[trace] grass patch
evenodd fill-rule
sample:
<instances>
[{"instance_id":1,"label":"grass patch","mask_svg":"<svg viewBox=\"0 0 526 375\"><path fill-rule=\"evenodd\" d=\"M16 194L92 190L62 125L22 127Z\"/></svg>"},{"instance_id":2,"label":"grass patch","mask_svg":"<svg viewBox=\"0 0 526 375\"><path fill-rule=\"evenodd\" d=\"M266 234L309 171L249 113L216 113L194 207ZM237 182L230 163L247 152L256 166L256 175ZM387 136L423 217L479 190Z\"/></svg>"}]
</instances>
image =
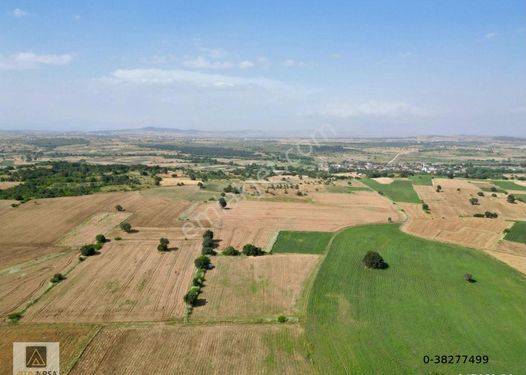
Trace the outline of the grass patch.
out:
<instances>
[{"instance_id":1,"label":"grass patch","mask_svg":"<svg viewBox=\"0 0 526 375\"><path fill-rule=\"evenodd\" d=\"M350 186L334 185L330 185L326 187L327 191L331 193L352 193L358 191L370 191L372 190L368 187L356 187Z\"/></svg>"},{"instance_id":2,"label":"grass patch","mask_svg":"<svg viewBox=\"0 0 526 375\"><path fill-rule=\"evenodd\" d=\"M319 254L323 253L333 234L332 232L312 232L290 231L280 231L276 240L272 248L272 252L277 253L296 253Z\"/></svg>"},{"instance_id":3,"label":"grass patch","mask_svg":"<svg viewBox=\"0 0 526 375\"><path fill-rule=\"evenodd\" d=\"M318 273L310 294L307 310L306 335L312 346L313 359L321 374L399 374L520 373L526 366L526 358L523 354L526 347L523 331L517 328L526 326L526 317L523 313L526 306L526 289L525 276L479 251L421 239L402 233L397 225L368 225L349 229L337 235ZM438 354L486 354L490 359L489 364L423 364L423 356ZM368 250L377 250L390 266L384 270L365 269L361 261ZM476 282L469 283L464 280L464 273L471 273Z\"/></svg>"},{"instance_id":4,"label":"grass patch","mask_svg":"<svg viewBox=\"0 0 526 375\"><path fill-rule=\"evenodd\" d=\"M493 180L492 183L498 186L503 189L508 190L521 190L526 191L526 186L519 185L513 182L514 181L504 180Z\"/></svg>"},{"instance_id":5,"label":"grass patch","mask_svg":"<svg viewBox=\"0 0 526 375\"><path fill-rule=\"evenodd\" d=\"M414 185L419 185L432 186L433 184L432 185L433 176L431 175L413 175L415 176L410 176L409 178Z\"/></svg>"},{"instance_id":6,"label":"grass patch","mask_svg":"<svg viewBox=\"0 0 526 375\"><path fill-rule=\"evenodd\" d=\"M526 194L515 194L513 195L517 198L516 199L522 202L526 203Z\"/></svg>"},{"instance_id":7,"label":"grass patch","mask_svg":"<svg viewBox=\"0 0 526 375\"><path fill-rule=\"evenodd\" d=\"M524 221L519 221L514 223L509 232L506 234L505 239L510 241L523 243L526 244L526 222Z\"/></svg>"},{"instance_id":8,"label":"grass patch","mask_svg":"<svg viewBox=\"0 0 526 375\"><path fill-rule=\"evenodd\" d=\"M361 179L361 181L369 186L373 189L377 191L382 193L389 198L394 201L399 202L420 203L421 201L416 193L413 188L411 180L402 180L398 179L394 180L391 184L381 184L373 180L368 178Z\"/></svg>"}]
</instances>

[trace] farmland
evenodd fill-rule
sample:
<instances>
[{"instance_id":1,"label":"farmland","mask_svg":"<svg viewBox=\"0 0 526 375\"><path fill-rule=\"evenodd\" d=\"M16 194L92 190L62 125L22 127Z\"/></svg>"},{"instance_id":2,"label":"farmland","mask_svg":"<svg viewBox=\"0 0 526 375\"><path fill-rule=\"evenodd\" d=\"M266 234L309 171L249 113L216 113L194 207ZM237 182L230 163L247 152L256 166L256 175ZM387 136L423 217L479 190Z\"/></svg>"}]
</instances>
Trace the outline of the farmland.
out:
<instances>
[{"instance_id":1,"label":"farmland","mask_svg":"<svg viewBox=\"0 0 526 375\"><path fill-rule=\"evenodd\" d=\"M390 183L380 183L372 179L362 179L362 183L363 182L370 187L380 193L385 195L392 200L396 202L404 202L417 203L420 201L418 197L413 188L411 180L395 180Z\"/></svg>"},{"instance_id":2,"label":"farmland","mask_svg":"<svg viewBox=\"0 0 526 375\"><path fill-rule=\"evenodd\" d=\"M523 243L526 244L526 222L522 221L523 222L515 222L508 232L505 237L506 240Z\"/></svg>"},{"instance_id":3,"label":"farmland","mask_svg":"<svg viewBox=\"0 0 526 375\"><path fill-rule=\"evenodd\" d=\"M517 371L525 365L519 353L525 343L516 327L524 325L524 275L526 271L526 245L522 237L526 206L519 198L524 174L507 173L505 177L492 170L469 166L461 173L490 174L492 179L444 178L448 173L411 172L400 160L414 159L421 152L402 143L388 146L375 141L323 145L318 151L288 166L283 156L292 141L178 140L163 143L157 138L85 138L79 143L73 138L41 140L14 147L0 143L8 156L1 162L0 187L4 190L30 183L22 200L0 199L0 338L1 361L11 361L9 348L15 340L48 340L61 342L61 372L70 374L113 373L281 374L370 373L461 373L469 371ZM460 352L490 355L490 367L423 365L423 355ZM360 261L367 250L378 250L390 266L382 271L365 270ZM211 265L198 271L195 260L205 249L205 230L213 234ZM240 251L249 243L265 250L257 256L222 251L232 246ZM79 249L88 243L98 247L93 256L79 257ZM15 150L25 146L41 160L28 160ZM166 251L157 248L161 238L169 240ZM186 298L195 287L200 291L191 303ZM393 161L388 165L375 170L376 161ZM465 282L464 273L472 273L475 283ZM509 203L506 192L512 192L519 200ZM119 184L127 176L135 182ZM106 238L95 245L97 235ZM268 175L260 179L261 167ZM70 179L75 189L66 189ZM58 273L62 279L51 283ZM226 206L217 203L224 197ZM496 182L508 183L506 189Z\"/></svg>"},{"instance_id":4,"label":"farmland","mask_svg":"<svg viewBox=\"0 0 526 375\"><path fill-rule=\"evenodd\" d=\"M419 239L400 233L397 225L377 225L348 229L336 237L320 270L312 289L307 312L306 334L313 346L313 358L321 373L354 373L367 374L390 373L425 373L434 371L477 372L519 372L526 364L522 355L525 345L523 335L515 329L526 324L525 317L521 312L526 303L526 289L523 276L480 252ZM490 358L489 365L464 364L424 365L423 356L446 353L486 353ZM378 250L390 266L385 270L364 270L361 260L367 250ZM477 282L469 284L462 277L466 272L472 273ZM500 293L503 287L507 293ZM501 337L508 337L504 343ZM493 301L488 304L480 301Z\"/></svg>"},{"instance_id":5,"label":"farmland","mask_svg":"<svg viewBox=\"0 0 526 375\"><path fill-rule=\"evenodd\" d=\"M330 240L334 233L326 232L299 232L281 231L278 236L272 248L273 253L285 252L283 253L312 253L316 254L323 253Z\"/></svg>"}]
</instances>

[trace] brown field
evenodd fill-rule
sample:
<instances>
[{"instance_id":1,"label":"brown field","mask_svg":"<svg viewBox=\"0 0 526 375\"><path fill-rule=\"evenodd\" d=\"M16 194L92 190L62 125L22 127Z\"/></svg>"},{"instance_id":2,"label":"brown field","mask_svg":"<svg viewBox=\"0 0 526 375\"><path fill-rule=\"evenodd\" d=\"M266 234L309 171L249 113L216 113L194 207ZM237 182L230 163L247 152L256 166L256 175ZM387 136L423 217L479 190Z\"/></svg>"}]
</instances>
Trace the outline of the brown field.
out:
<instances>
[{"instance_id":1,"label":"brown field","mask_svg":"<svg viewBox=\"0 0 526 375\"><path fill-rule=\"evenodd\" d=\"M462 190L464 189L467 190L473 190L478 191L479 189L475 186L468 180L458 179L450 179L438 178L434 178L433 181L433 185L435 188L438 184L439 185L444 189L453 189L455 190L459 188Z\"/></svg>"},{"instance_id":2,"label":"brown field","mask_svg":"<svg viewBox=\"0 0 526 375\"><path fill-rule=\"evenodd\" d=\"M113 241L105 245L100 254L89 258L77 266L68 276L67 280L59 284L46 294L39 302L28 309L24 320L39 322L74 322L145 321L168 320L182 318L184 310L183 296L188 290L194 270L193 260L199 253L199 243L195 241L177 241L171 238L170 246L178 249L163 254L156 250L159 237L145 241Z\"/></svg>"},{"instance_id":3,"label":"brown field","mask_svg":"<svg viewBox=\"0 0 526 375\"><path fill-rule=\"evenodd\" d=\"M63 273L75 264L77 256L77 252L68 252L66 253L55 253L48 256L26 262L0 271L0 317L4 317L18 309L26 302L38 295L48 284L52 276L56 273Z\"/></svg>"},{"instance_id":4,"label":"brown field","mask_svg":"<svg viewBox=\"0 0 526 375\"><path fill-rule=\"evenodd\" d=\"M476 213L482 213L489 211L498 213L499 218L510 220L519 220L526 217L526 204L521 203L511 204L506 201L506 196L501 193L497 193L497 197L492 197L490 193L486 193L483 197L477 195L478 188L473 185L470 191L464 187L460 190L443 187L443 191L438 194L432 186L417 186L413 187L421 199L429 205L432 217L444 217L448 218L471 217ZM472 197L476 197L479 201L479 205L473 205L468 201Z\"/></svg>"},{"instance_id":5,"label":"brown field","mask_svg":"<svg viewBox=\"0 0 526 375\"><path fill-rule=\"evenodd\" d=\"M206 283L200 298L204 301L204 305L194 308L192 315L192 320L209 321L236 320L243 320L253 318L264 318L273 319L282 314L288 316L298 313L298 300L302 292L304 283L312 272L321 257L317 255L299 254L275 254L270 256L256 257L234 257L220 256L213 258L214 269L206 273Z\"/></svg>"},{"instance_id":6,"label":"brown field","mask_svg":"<svg viewBox=\"0 0 526 375\"><path fill-rule=\"evenodd\" d=\"M120 328L109 327L102 329L86 349L81 358L70 374L155 374L227 374L231 375L242 374L310 374L314 372L304 350L305 346L302 329L296 325L243 325L233 326L229 325L207 326L170 326L161 325L155 326Z\"/></svg>"},{"instance_id":7,"label":"brown field","mask_svg":"<svg viewBox=\"0 0 526 375\"><path fill-rule=\"evenodd\" d=\"M128 218L132 214L129 212L100 212L93 215L66 234L58 243L58 245L65 246L81 246L89 243L93 243L97 234L103 234L107 236L112 229Z\"/></svg>"},{"instance_id":8,"label":"brown field","mask_svg":"<svg viewBox=\"0 0 526 375\"><path fill-rule=\"evenodd\" d=\"M13 373L12 368L13 354L13 342L59 342L60 346L60 369L62 374L67 374L73 366L81 352L91 339L97 333L97 327L86 325L69 325L65 324L53 325L39 325L29 324L5 325L0 325L0 375L10 375Z\"/></svg>"},{"instance_id":9,"label":"brown field","mask_svg":"<svg viewBox=\"0 0 526 375\"><path fill-rule=\"evenodd\" d=\"M336 194L324 193L312 194L313 203L270 202L253 200L241 200L231 204L231 208L226 210L218 210L217 203L203 204L189 216L192 221L198 223L209 223L216 231L216 238L221 239L221 248L231 245L239 248L248 242L265 248L278 230L335 231L348 226L370 223L380 223L387 222L388 217L392 217L395 222L401 220L400 214L392 203L385 198L373 192L357 192L352 194Z\"/></svg>"},{"instance_id":10,"label":"brown field","mask_svg":"<svg viewBox=\"0 0 526 375\"><path fill-rule=\"evenodd\" d=\"M0 190L7 189L16 186L20 184L20 182L14 181L4 181L0 182Z\"/></svg>"}]
</instances>

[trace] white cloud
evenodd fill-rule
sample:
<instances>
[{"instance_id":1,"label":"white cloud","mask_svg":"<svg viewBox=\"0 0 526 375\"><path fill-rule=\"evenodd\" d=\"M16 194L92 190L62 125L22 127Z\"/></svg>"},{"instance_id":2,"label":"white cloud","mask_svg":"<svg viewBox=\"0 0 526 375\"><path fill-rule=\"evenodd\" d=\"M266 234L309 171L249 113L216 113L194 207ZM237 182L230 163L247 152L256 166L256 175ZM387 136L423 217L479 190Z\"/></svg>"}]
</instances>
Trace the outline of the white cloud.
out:
<instances>
[{"instance_id":1,"label":"white cloud","mask_svg":"<svg viewBox=\"0 0 526 375\"><path fill-rule=\"evenodd\" d=\"M498 36L499 34L498 32L492 31L493 32L489 32L484 35L484 38L487 39L492 39Z\"/></svg>"},{"instance_id":2,"label":"white cloud","mask_svg":"<svg viewBox=\"0 0 526 375\"><path fill-rule=\"evenodd\" d=\"M70 54L66 54L56 55L57 54L40 55L30 52L21 52L5 57L0 55L0 69L29 69L44 65L60 66L69 64L73 59Z\"/></svg>"},{"instance_id":3,"label":"white cloud","mask_svg":"<svg viewBox=\"0 0 526 375\"><path fill-rule=\"evenodd\" d=\"M245 87L249 86L258 87L265 89L284 89L286 86L282 82L264 78L249 78L206 73L177 69L168 70L160 69L119 69L112 73L110 80L136 84L163 85L167 85L181 83L194 85L204 87L214 87L218 88L231 87Z\"/></svg>"},{"instance_id":4,"label":"white cloud","mask_svg":"<svg viewBox=\"0 0 526 375\"><path fill-rule=\"evenodd\" d=\"M231 62L221 61L213 61L205 58L205 57L200 56L192 59L188 58L184 59L181 64L186 67L196 69L228 69L234 66Z\"/></svg>"},{"instance_id":5,"label":"white cloud","mask_svg":"<svg viewBox=\"0 0 526 375\"><path fill-rule=\"evenodd\" d=\"M238 64L239 68L244 69L246 69L251 68L255 66L255 63L251 61L247 60L243 60L245 61L242 61Z\"/></svg>"},{"instance_id":6,"label":"white cloud","mask_svg":"<svg viewBox=\"0 0 526 375\"><path fill-rule=\"evenodd\" d=\"M293 59L287 59L282 62L282 64L283 66L288 67L300 67L305 65L305 63L301 61L297 61Z\"/></svg>"},{"instance_id":7,"label":"white cloud","mask_svg":"<svg viewBox=\"0 0 526 375\"><path fill-rule=\"evenodd\" d=\"M19 8L18 8L11 10L10 14L15 17L24 17L28 15L29 14L25 11Z\"/></svg>"},{"instance_id":8,"label":"white cloud","mask_svg":"<svg viewBox=\"0 0 526 375\"><path fill-rule=\"evenodd\" d=\"M433 114L431 111L403 102L370 101L361 104L343 103L335 103L327 105L321 112L321 114L332 117L341 118L377 117L397 119L397 118L420 117L427 117Z\"/></svg>"}]
</instances>

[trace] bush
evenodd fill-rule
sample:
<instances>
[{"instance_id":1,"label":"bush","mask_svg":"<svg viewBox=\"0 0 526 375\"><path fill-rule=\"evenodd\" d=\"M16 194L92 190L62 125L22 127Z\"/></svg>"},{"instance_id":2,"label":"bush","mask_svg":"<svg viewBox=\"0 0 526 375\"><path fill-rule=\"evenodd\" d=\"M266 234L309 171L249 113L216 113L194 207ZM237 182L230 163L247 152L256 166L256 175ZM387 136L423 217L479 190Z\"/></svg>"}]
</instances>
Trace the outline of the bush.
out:
<instances>
[{"instance_id":1,"label":"bush","mask_svg":"<svg viewBox=\"0 0 526 375\"><path fill-rule=\"evenodd\" d=\"M78 260L80 261L84 261L87 257L83 255L79 255Z\"/></svg>"},{"instance_id":2,"label":"bush","mask_svg":"<svg viewBox=\"0 0 526 375\"><path fill-rule=\"evenodd\" d=\"M167 251L169 250L168 246L169 242L169 240L165 238L160 238L160 242L158 246L157 245L157 250L162 252Z\"/></svg>"},{"instance_id":3,"label":"bush","mask_svg":"<svg viewBox=\"0 0 526 375\"><path fill-rule=\"evenodd\" d=\"M184 297L184 301L188 304L193 306L196 302L198 298L199 294L199 290L197 289L191 289Z\"/></svg>"},{"instance_id":4,"label":"bush","mask_svg":"<svg viewBox=\"0 0 526 375\"><path fill-rule=\"evenodd\" d=\"M265 254L265 252L260 248L252 244L247 244L243 246L242 253L248 256L260 256Z\"/></svg>"},{"instance_id":5,"label":"bush","mask_svg":"<svg viewBox=\"0 0 526 375\"><path fill-rule=\"evenodd\" d=\"M203 256L200 256L194 260L195 267L199 269L206 269L209 267L210 263L210 259L206 256L202 255Z\"/></svg>"},{"instance_id":6,"label":"bush","mask_svg":"<svg viewBox=\"0 0 526 375\"><path fill-rule=\"evenodd\" d=\"M102 234L98 234L96 237L96 242L100 243L104 243L108 241L107 240L106 237Z\"/></svg>"},{"instance_id":7,"label":"bush","mask_svg":"<svg viewBox=\"0 0 526 375\"><path fill-rule=\"evenodd\" d=\"M61 281L66 279L64 275L60 273L56 273L51 279L50 281L53 283L59 283Z\"/></svg>"},{"instance_id":8,"label":"bush","mask_svg":"<svg viewBox=\"0 0 526 375\"><path fill-rule=\"evenodd\" d=\"M230 246L223 250L222 254L228 256L236 256L240 255L240 251L239 251L232 246Z\"/></svg>"},{"instance_id":9,"label":"bush","mask_svg":"<svg viewBox=\"0 0 526 375\"><path fill-rule=\"evenodd\" d=\"M497 194L493 193L490 195L493 197L497 197Z\"/></svg>"},{"instance_id":10,"label":"bush","mask_svg":"<svg viewBox=\"0 0 526 375\"><path fill-rule=\"evenodd\" d=\"M465 273L464 276L464 280L468 282L473 282L473 278L472 274L469 273Z\"/></svg>"},{"instance_id":11,"label":"bush","mask_svg":"<svg viewBox=\"0 0 526 375\"><path fill-rule=\"evenodd\" d=\"M13 322L18 322L23 316L24 315L20 312L16 312L8 315L8 320L12 321Z\"/></svg>"},{"instance_id":12,"label":"bush","mask_svg":"<svg viewBox=\"0 0 526 375\"><path fill-rule=\"evenodd\" d=\"M507 197L507 202L511 203L515 203L516 199L514 195L513 194L509 194Z\"/></svg>"},{"instance_id":13,"label":"bush","mask_svg":"<svg viewBox=\"0 0 526 375\"><path fill-rule=\"evenodd\" d=\"M476 213L472 216L480 218L484 217L484 214L480 213Z\"/></svg>"},{"instance_id":14,"label":"bush","mask_svg":"<svg viewBox=\"0 0 526 375\"><path fill-rule=\"evenodd\" d=\"M483 197L484 195L484 193L482 192L478 192L477 195Z\"/></svg>"},{"instance_id":15,"label":"bush","mask_svg":"<svg viewBox=\"0 0 526 375\"><path fill-rule=\"evenodd\" d=\"M117 211L125 211L125 209L120 205L116 205L115 208Z\"/></svg>"},{"instance_id":16,"label":"bush","mask_svg":"<svg viewBox=\"0 0 526 375\"><path fill-rule=\"evenodd\" d=\"M94 250L98 250L102 249L103 245L102 243L98 242L92 246L96 249Z\"/></svg>"},{"instance_id":17,"label":"bush","mask_svg":"<svg viewBox=\"0 0 526 375\"><path fill-rule=\"evenodd\" d=\"M193 278L192 283L193 286L200 287L203 285L204 279L201 277L197 277L197 276Z\"/></svg>"},{"instance_id":18,"label":"bush","mask_svg":"<svg viewBox=\"0 0 526 375\"><path fill-rule=\"evenodd\" d=\"M217 254L215 250L211 247L203 247L202 250L202 255L215 255Z\"/></svg>"},{"instance_id":19,"label":"bush","mask_svg":"<svg viewBox=\"0 0 526 375\"><path fill-rule=\"evenodd\" d=\"M132 228L130 224L126 222L124 222L120 224L120 228L124 231L128 233L130 233L132 230Z\"/></svg>"},{"instance_id":20,"label":"bush","mask_svg":"<svg viewBox=\"0 0 526 375\"><path fill-rule=\"evenodd\" d=\"M284 323L288 321L286 320L288 320L286 316L282 315L278 316L277 321L280 323Z\"/></svg>"},{"instance_id":21,"label":"bush","mask_svg":"<svg viewBox=\"0 0 526 375\"><path fill-rule=\"evenodd\" d=\"M469 199L469 202L473 205L478 205L479 203L479 202L478 198L473 197Z\"/></svg>"},{"instance_id":22,"label":"bush","mask_svg":"<svg viewBox=\"0 0 526 375\"><path fill-rule=\"evenodd\" d=\"M384 269L388 267L387 263L385 263L383 258L382 257L378 252L374 251L368 251L362 261L364 265L368 268L375 269Z\"/></svg>"},{"instance_id":23,"label":"bush","mask_svg":"<svg viewBox=\"0 0 526 375\"><path fill-rule=\"evenodd\" d=\"M221 208L226 208L227 204L226 200L224 200L226 199L222 197L220 198L219 198L218 202Z\"/></svg>"},{"instance_id":24,"label":"bush","mask_svg":"<svg viewBox=\"0 0 526 375\"><path fill-rule=\"evenodd\" d=\"M422 205L422 209L427 212L427 211L431 210L429 208L429 205L426 203L423 203Z\"/></svg>"},{"instance_id":25,"label":"bush","mask_svg":"<svg viewBox=\"0 0 526 375\"><path fill-rule=\"evenodd\" d=\"M96 250L95 245L91 244L89 245L85 245L80 248L80 251L81 255L86 256L84 257L92 256L96 254Z\"/></svg>"},{"instance_id":26,"label":"bush","mask_svg":"<svg viewBox=\"0 0 526 375\"><path fill-rule=\"evenodd\" d=\"M122 240L122 238L118 236L119 237L115 237L114 240L118 241Z\"/></svg>"}]
</instances>

